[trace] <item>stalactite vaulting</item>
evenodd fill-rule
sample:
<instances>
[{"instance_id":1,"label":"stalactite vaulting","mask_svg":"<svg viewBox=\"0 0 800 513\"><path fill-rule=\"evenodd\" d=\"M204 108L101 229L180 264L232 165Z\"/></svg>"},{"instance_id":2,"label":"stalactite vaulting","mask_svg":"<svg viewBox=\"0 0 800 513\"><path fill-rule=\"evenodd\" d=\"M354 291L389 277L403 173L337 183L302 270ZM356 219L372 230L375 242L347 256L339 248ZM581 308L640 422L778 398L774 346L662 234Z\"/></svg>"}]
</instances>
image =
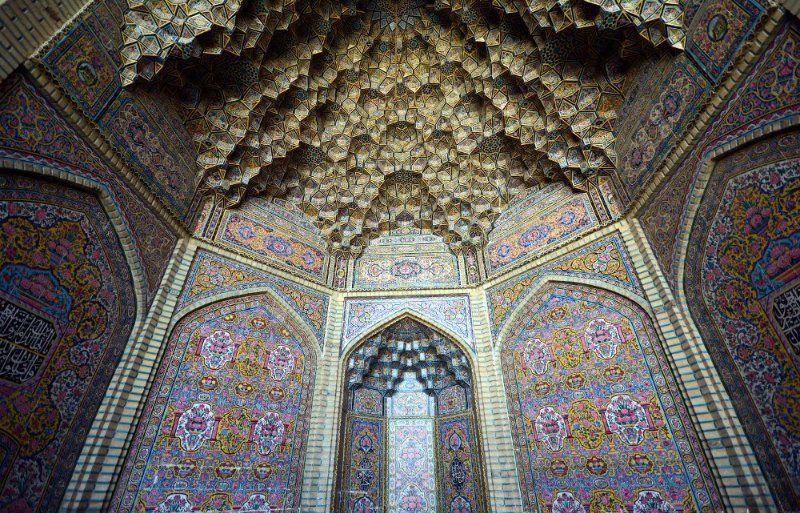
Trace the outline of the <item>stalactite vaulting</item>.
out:
<instances>
[{"instance_id":1,"label":"stalactite vaulting","mask_svg":"<svg viewBox=\"0 0 800 513\"><path fill-rule=\"evenodd\" d=\"M185 110L186 123L194 142L204 187L235 205L248 193L291 199L319 225L332 250L359 254L371 239L401 228L423 229L441 235L453 250L485 244L486 234L510 200L546 182L562 180L580 191L592 176L615 172L614 131L622 96L626 64L647 46L683 47L683 13L677 0L639 2L591 1L435 0L281 1L276 0L175 2L130 0L123 35L121 79L126 84L156 82L161 87L174 88Z\"/></svg>"}]
</instances>

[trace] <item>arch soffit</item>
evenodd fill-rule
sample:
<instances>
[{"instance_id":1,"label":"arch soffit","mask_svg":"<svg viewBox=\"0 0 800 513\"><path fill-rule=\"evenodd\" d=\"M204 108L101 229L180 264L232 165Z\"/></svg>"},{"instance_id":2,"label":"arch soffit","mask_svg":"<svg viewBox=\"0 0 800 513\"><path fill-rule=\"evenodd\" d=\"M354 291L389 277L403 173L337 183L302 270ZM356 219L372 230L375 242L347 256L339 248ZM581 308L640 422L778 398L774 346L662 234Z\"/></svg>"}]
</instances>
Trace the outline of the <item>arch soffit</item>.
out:
<instances>
[{"instance_id":1,"label":"arch soffit","mask_svg":"<svg viewBox=\"0 0 800 513\"><path fill-rule=\"evenodd\" d=\"M129 270L136 303L135 307L136 317L129 339L133 340L133 335L137 333L141 326L147 313L145 308L147 293L146 295L145 275L139 259L131 233L123 221L124 217L120 209L104 185L88 178L71 173L64 170L36 163L24 162L24 169L19 161L6 158L0 158L0 166L19 173L49 178L89 192L97 197L117 237Z\"/></svg>"},{"instance_id":2,"label":"arch soffit","mask_svg":"<svg viewBox=\"0 0 800 513\"><path fill-rule=\"evenodd\" d=\"M654 329L658 331L659 324L654 319L650 305L645 298L626 289L592 278L566 277L550 274L544 274L532 283L523 298L512 310L504 322L494 341L494 351L498 357L500 350L509 335L512 327L522 314L529 303L534 300L545 287L552 284L559 285L576 285L584 288L595 289L615 294L629 300L638 306L647 317Z\"/></svg>"},{"instance_id":3,"label":"arch soffit","mask_svg":"<svg viewBox=\"0 0 800 513\"><path fill-rule=\"evenodd\" d=\"M303 331L302 335L309 343L317 359L321 357L322 351L319 339L309 324L297 314L293 308L271 288L267 286L256 286L251 288L225 292L211 296L190 304L175 312L168 326L164 340L168 341L172 336L177 326L183 323L191 321L192 317L214 305L232 299L239 298L244 302L253 300L260 296L267 295L282 309L284 314L290 317Z\"/></svg>"},{"instance_id":4,"label":"arch soffit","mask_svg":"<svg viewBox=\"0 0 800 513\"><path fill-rule=\"evenodd\" d=\"M474 375L477 363L476 361L474 351L462 338L436 321L425 316L409 308L404 308L394 313L390 316L382 320L372 328L349 343L347 347L341 349L339 358L340 362L340 366L345 366L350 355L368 340L387 328L404 319L411 319L435 331L444 336L459 348L469 361L472 372Z\"/></svg>"}]
</instances>

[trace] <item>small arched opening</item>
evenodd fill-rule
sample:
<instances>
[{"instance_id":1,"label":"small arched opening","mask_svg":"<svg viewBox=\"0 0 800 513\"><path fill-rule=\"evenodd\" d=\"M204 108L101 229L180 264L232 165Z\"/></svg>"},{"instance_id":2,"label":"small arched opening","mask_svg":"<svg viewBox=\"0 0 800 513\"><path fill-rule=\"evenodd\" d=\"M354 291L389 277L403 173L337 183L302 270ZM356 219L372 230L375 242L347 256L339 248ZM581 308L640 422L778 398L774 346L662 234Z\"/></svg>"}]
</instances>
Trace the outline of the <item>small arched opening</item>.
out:
<instances>
[{"instance_id":1,"label":"small arched opening","mask_svg":"<svg viewBox=\"0 0 800 513\"><path fill-rule=\"evenodd\" d=\"M348 355L346 362L339 467L335 499L338 511L345 513L479 513L485 511L484 489L473 391L474 379L469 359L459 346L447 337L411 318L403 318L367 339Z\"/></svg>"}]
</instances>

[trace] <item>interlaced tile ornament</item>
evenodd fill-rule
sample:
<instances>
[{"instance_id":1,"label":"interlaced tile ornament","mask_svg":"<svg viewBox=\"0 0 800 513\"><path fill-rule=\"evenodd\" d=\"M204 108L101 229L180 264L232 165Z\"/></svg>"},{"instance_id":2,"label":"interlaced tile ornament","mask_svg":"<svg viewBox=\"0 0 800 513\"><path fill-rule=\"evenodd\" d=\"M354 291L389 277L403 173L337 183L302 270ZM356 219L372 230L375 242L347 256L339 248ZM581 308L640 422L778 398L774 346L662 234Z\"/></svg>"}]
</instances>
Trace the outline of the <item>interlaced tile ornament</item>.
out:
<instances>
[{"instance_id":1,"label":"interlaced tile ornament","mask_svg":"<svg viewBox=\"0 0 800 513\"><path fill-rule=\"evenodd\" d=\"M800 342L786 337L780 324L770 315L776 298L800 281L800 223L798 197L800 189L800 130L790 130L745 147L726 156L718 162L694 221L687 252L684 284L688 302L714 363L732 396L738 398L734 405L745 429L763 442L753 445L781 510L791 511L800 507L800 420L797 413L800 402L800 375L797 364L800 353Z\"/></svg>"},{"instance_id":2,"label":"interlaced tile ornament","mask_svg":"<svg viewBox=\"0 0 800 513\"><path fill-rule=\"evenodd\" d=\"M324 330L327 318L329 296L312 288L301 285L218 255L204 249L198 249L178 301L178 308L182 308L218 294L240 291L245 294L248 289L264 286L268 286L283 299L307 322L314 332L321 348L324 343Z\"/></svg>"},{"instance_id":3,"label":"interlaced tile ornament","mask_svg":"<svg viewBox=\"0 0 800 513\"><path fill-rule=\"evenodd\" d=\"M455 296L408 297L400 298L359 298L349 299L345 301L342 339L340 348L342 352L361 336L367 333L373 328L389 318L402 312L408 311L445 327L460 337L462 342L474 351L475 343L472 322L471 308L468 296L464 295Z\"/></svg>"},{"instance_id":4,"label":"interlaced tile ornament","mask_svg":"<svg viewBox=\"0 0 800 513\"><path fill-rule=\"evenodd\" d=\"M647 315L630 300L600 289L574 285L548 284L527 302L501 346L501 360L519 472L527 511L584 512L614 505L611 511L698 511L710 513L724 509L711 472L657 336Z\"/></svg>"},{"instance_id":5,"label":"interlaced tile ornament","mask_svg":"<svg viewBox=\"0 0 800 513\"><path fill-rule=\"evenodd\" d=\"M135 320L136 302L130 271L115 231L98 198L82 190L4 170L0 174L0 364L0 511L56 511L85 441L95 415L127 341Z\"/></svg>"}]
</instances>

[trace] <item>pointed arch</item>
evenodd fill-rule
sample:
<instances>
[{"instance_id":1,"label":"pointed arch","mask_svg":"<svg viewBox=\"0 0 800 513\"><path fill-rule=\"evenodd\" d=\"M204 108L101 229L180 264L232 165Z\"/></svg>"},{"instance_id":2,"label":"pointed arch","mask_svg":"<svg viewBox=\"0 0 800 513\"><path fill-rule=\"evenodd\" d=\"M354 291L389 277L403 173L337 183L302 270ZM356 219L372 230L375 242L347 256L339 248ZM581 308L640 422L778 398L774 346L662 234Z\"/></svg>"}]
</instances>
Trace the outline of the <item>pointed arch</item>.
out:
<instances>
[{"instance_id":1,"label":"pointed arch","mask_svg":"<svg viewBox=\"0 0 800 513\"><path fill-rule=\"evenodd\" d=\"M255 491L243 499L228 497L225 509L247 508L257 502L266 500L272 510L295 510L299 504L319 351L313 333L284 301L270 289L255 293L240 294L193 308L173 319L165 353L148 397L112 502L112 510L129 512L134 504L144 501L149 509L171 504L177 488L193 490L184 499L197 507L210 496L225 496L226 489L213 487L214 481L207 482L201 469L191 467L151 482L145 476L177 460L220 461L234 468L245 467L253 471L236 474L243 488ZM268 477L275 491L267 496L255 492ZM162 445L153 433L170 437L171 443ZM188 418L194 423L191 430L186 428ZM231 472L227 467L216 472Z\"/></svg>"},{"instance_id":2,"label":"pointed arch","mask_svg":"<svg viewBox=\"0 0 800 513\"><path fill-rule=\"evenodd\" d=\"M463 342L447 333L440 324L411 310L401 310L382 320L352 343L340 359L339 386L343 388L340 417L338 457L340 472L333 491L333 500L341 511L349 510L360 502L369 501L381 509L394 510L407 495L435 500L441 510L485 512L486 477L483 462L485 457L478 412L480 408L475 388L478 379L474 355ZM402 448L410 443L423 455L408 463ZM419 459L430 469L431 479L418 481L423 475L409 469L419 467ZM371 441L365 451L362 442L366 433ZM377 479L388 484L376 486ZM434 512L425 505L421 511ZM412 492L415 483L422 487Z\"/></svg>"},{"instance_id":3,"label":"pointed arch","mask_svg":"<svg viewBox=\"0 0 800 513\"><path fill-rule=\"evenodd\" d=\"M469 348L469 352L475 352L471 307L469 295L461 295L412 296L380 298L351 298L345 299L343 330L339 343L339 353L343 353L368 332L373 334L377 325L386 326L389 319L396 319L406 314L414 314L426 323L431 324ZM463 322L450 322L445 317L454 313L457 320Z\"/></svg>"},{"instance_id":4,"label":"pointed arch","mask_svg":"<svg viewBox=\"0 0 800 513\"><path fill-rule=\"evenodd\" d=\"M106 186L95 180L61 169L33 162L21 162L17 160L5 157L0 157L0 167L24 174L41 177L89 192L97 197L119 241L126 261L130 270L131 278L136 300L136 319L132 333L136 333L140 327L146 314L147 304L146 279L140 258L136 251L136 245L129 228L124 221L125 217Z\"/></svg>"},{"instance_id":5,"label":"pointed arch","mask_svg":"<svg viewBox=\"0 0 800 513\"><path fill-rule=\"evenodd\" d=\"M344 364L349 356L365 342L380 332L404 319L411 319L438 332L446 337L458 347L470 361L470 365L475 369L475 349L464 337L453 332L453 330L445 326L430 316L406 307L394 312L389 316L381 320L367 331L350 341L341 350L340 362Z\"/></svg>"},{"instance_id":6,"label":"pointed arch","mask_svg":"<svg viewBox=\"0 0 800 513\"><path fill-rule=\"evenodd\" d=\"M784 120L774 120L706 150L699 158L678 231L672 268L677 303L691 320L703 342L697 348L698 357L715 369L710 378L704 372L698 375L696 387L701 390L719 389L722 396L732 398L730 414L742 428L742 435L725 434L754 450L728 451L737 475L755 474L755 481L739 482L754 497L780 510L795 510L800 504L800 487L796 478L800 473L800 460L796 457L800 443L797 418L790 405L797 393L800 375L796 367L797 350L774 318L774 300L797 285L796 258L779 256L782 250L797 246L796 200L797 171L800 160L798 149L800 115L786 118L795 125L790 127ZM721 419L717 424L727 426Z\"/></svg>"},{"instance_id":7,"label":"pointed arch","mask_svg":"<svg viewBox=\"0 0 800 513\"><path fill-rule=\"evenodd\" d=\"M140 263L129 235L121 222L122 214L106 190L94 182L47 166L31 164L20 167L20 162L2 158L0 166L8 171L2 175L3 202L17 203L18 209L6 209L3 224L14 229L3 234L10 237L4 241L14 252L5 254L3 311L17 320L17 328L11 339L19 346L20 367L5 373L4 398L11 407L6 413L2 439L10 447L38 446L43 458L37 462L43 469L37 491L18 499L31 508L54 509L68 486L64 476L86 473L83 456L102 431L97 429L99 419L105 414L106 396L134 347L131 336L141 327L146 309L143 274L134 272ZM31 464L31 453L14 451L4 462L2 472L10 475ZM61 388L71 391L62 398L51 395L46 399L41 395ZM48 429L38 431L30 427L47 417ZM34 414L22 404L41 404L43 409ZM26 281L40 284L31 288ZM27 398L20 404L17 396Z\"/></svg>"},{"instance_id":8,"label":"pointed arch","mask_svg":"<svg viewBox=\"0 0 800 513\"><path fill-rule=\"evenodd\" d=\"M545 273L528 286L526 291L505 319L494 340L494 347L498 349L497 354L510 330L531 300L544 288L551 283L560 283L566 285L574 285L595 288L613 293L631 301L640 307L648 316L650 322L657 326L653 317L650 303L643 297L630 290L598 279L577 277L567 277L550 273Z\"/></svg>"},{"instance_id":9,"label":"pointed arch","mask_svg":"<svg viewBox=\"0 0 800 513\"><path fill-rule=\"evenodd\" d=\"M542 282L521 304L503 332L495 352L501 370L511 423L520 483L528 512L536 510L539 503L550 507L554 501L578 503L604 499L627 509L634 508L637 496L624 497L624 490L634 489L643 474L653 474L654 482L683 483L680 487L663 485L652 490L657 501L675 500L673 490L682 492L678 503L686 507L718 509L722 507L720 496L691 418L678 387L649 309L641 298L588 283L553 279ZM603 476L610 467L619 470L602 498L593 486L589 475ZM565 489L557 475L577 465L590 471L583 477L574 477L574 489ZM640 454L679 462L668 469L649 464ZM590 499L583 490L593 490Z\"/></svg>"},{"instance_id":10,"label":"pointed arch","mask_svg":"<svg viewBox=\"0 0 800 513\"><path fill-rule=\"evenodd\" d=\"M290 316L299 326L305 337L318 342L313 345L313 349L318 359L321 355L323 341L318 339L313 327L297 313L295 309L271 287L262 285L244 289L239 289L212 295L185 306L174 313L166 331L168 334L167 338L170 338L173 331L184 319L189 318L196 312L216 303L234 299L246 300L252 296L267 295L283 309L285 314Z\"/></svg>"}]
</instances>

